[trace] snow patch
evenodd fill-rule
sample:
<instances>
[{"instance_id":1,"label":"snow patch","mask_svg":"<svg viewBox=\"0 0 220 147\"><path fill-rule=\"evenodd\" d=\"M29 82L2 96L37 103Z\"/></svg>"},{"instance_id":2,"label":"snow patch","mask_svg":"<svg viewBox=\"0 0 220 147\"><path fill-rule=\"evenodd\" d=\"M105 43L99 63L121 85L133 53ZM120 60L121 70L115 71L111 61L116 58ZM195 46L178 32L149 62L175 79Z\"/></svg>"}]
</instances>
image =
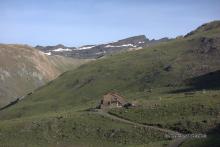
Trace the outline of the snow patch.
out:
<instances>
[{"instance_id":1,"label":"snow patch","mask_svg":"<svg viewBox=\"0 0 220 147\"><path fill-rule=\"evenodd\" d=\"M96 47L94 46L83 46L85 47L80 47L76 49L78 50L85 50L90 49Z\"/></svg>"},{"instance_id":2,"label":"snow patch","mask_svg":"<svg viewBox=\"0 0 220 147\"><path fill-rule=\"evenodd\" d=\"M135 47L133 48L138 47L132 44L125 44L123 45L118 46L110 45L106 45L105 48L110 48L117 47L115 48L126 47Z\"/></svg>"},{"instance_id":3,"label":"snow patch","mask_svg":"<svg viewBox=\"0 0 220 147\"><path fill-rule=\"evenodd\" d=\"M144 44L146 42L143 41L144 42L139 41L141 42L138 42L138 44Z\"/></svg>"},{"instance_id":4,"label":"snow patch","mask_svg":"<svg viewBox=\"0 0 220 147\"><path fill-rule=\"evenodd\" d=\"M73 51L71 49L65 48L67 49L59 48L51 51L57 52L68 51Z\"/></svg>"}]
</instances>

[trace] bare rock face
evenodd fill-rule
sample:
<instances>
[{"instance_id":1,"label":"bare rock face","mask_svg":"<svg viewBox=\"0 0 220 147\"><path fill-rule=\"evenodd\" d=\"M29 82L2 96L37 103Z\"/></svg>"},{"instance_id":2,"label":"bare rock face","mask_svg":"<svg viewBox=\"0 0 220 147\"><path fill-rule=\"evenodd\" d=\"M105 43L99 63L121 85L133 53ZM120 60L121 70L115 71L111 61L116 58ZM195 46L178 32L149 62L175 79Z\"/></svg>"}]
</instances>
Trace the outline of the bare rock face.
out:
<instances>
[{"instance_id":1,"label":"bare rock face","mask_svg":"<svg viewBox=\"0 0 220 147\"><path fill-rule=\"evenodd\" d=\"M23 45L7 45L1 44L0 47L0 102L0 106L4 104L8 103L15 98L24 94L44 84L48 81L53 79L59 75L60 71L53 65L48 57L43 53L29 46Z\"/></svg>"},{"instance_id":2,"label":"bare rock face","mask_svg":"<svg viewBox=\"0 0 220 147\"><path fill-rule=\"evenodd\" d=\"M26 94L31 92L38 87L43 85L47 82L54 79L63 72L69 69L72 69L88 61L58 56L49 56L42 52L32 47L25 45L12 45L0 44L0 107L7 104L16 99Z\"/></svg>"}]
</instances>

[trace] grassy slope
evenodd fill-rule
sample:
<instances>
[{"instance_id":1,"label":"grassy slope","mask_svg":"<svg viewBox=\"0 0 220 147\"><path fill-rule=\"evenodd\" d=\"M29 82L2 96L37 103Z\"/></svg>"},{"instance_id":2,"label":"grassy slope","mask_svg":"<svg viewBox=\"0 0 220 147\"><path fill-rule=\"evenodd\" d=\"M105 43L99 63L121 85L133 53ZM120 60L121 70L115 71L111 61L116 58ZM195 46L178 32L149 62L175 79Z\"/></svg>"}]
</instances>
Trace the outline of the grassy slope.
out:
<instances>
[{"instance_id":1,"label":"grassy slope","mask_svg":"<svg viewBox=\"0 0 220 147\"><path fill-rule=\"evenodd\" d=\"M211 129L216 127L220 122L219 114L220 110L220 101L219 99L220 95L219 91L207 91L206 93L200 92L196 92L194 95L186 97L184 94L168 95L162 95L160 100L151 100L143 102L141 107L139 107L132 109L114 109L109 112L113 114L130 120L132 120L144 124L156 125L161 127L168 128L179 131L185 133L205 133Z\"/></svg>"},{"instance_id":2,"label":"grassy slope","mask_svg":"<svg viewBox=\"0 0 220 147\"><path fill-rule=\"evenodd\" d=\"M88 113L72 112L66 112L64 113L56 113L48 115L43 115L39 117L35 117L10 121L4 121L0 122L1 130L0 129L1 136L0 141L2 145L33 146L52 146L57 145L62 146L66 145L73 146L100 146L133 145L148 144L157 141L160 145L167 144L168 140L163 139L164 134L147 129L136 127L115 121L101 116ZM11 136L13 133L13 137Z\"/></svg>"},{"instance_id":3,"label":"grassy slope","mask_svg":"<svg viewBox=\"0 0 220 147\"><path fill-rule=\"evenodd\" d=\"M183 80L205 74L220 69L220 64L219 51L212 53L202 54L204 53L193 52L201 47L200 37L213 38L220 37L220 26L207 31L201 31L186 38L178 39L149 48L143 50L115 55L111 57L93 62L83 65L76 70L67 72L55 80L40 88L21 102L14 106L4 111L0 112L1 120L5 120L0 125L7 129L2 131L10 134L11 126L15 126L18 124L10 120L15 119L20 121L24 121L23 126L17 127L18 131L26 126L25 123L28 118L32 121L34 121L43 114L47 116L46 121L53 117L54 113L63 114L66 110L73 115L69 118L74 119L78 115L87 115L83 112L78 111L91 107L95 107L99 101L100 97L105 93L113 90L119 92L130 100L143 106L137 108L128 110L122 109L111 111L122 117L143 123L149 123L153 125L158 125L187 132L204 132L211 128L214 128L219 122L218 115L220 103L218 90L213 91L207 90L205 94L200 91L191 96L187 96L183 93L169 93L175 90L188 87ZM138 144L137 142L140 138L133 138L126 133L131 145ZM99 134L87 135L88 139L92 136L101 141ZM82 123L86 122L90 124L92 120L82 117ZM111 143L120 141L120 137L115 140L106 140L106 142ZM108 118L101 120L97 117L95 122L98 124ZM170 71L163 70L168 65L172 67ZM40 135L44 134L48 135L51 131L45 132L40 132ZM70 129L70 126L61 126L62 129ZM155 136L149 140L161 140ZM49 128L55 123L52 123L44 128ZM48 142L52 143L57 139L52 139ZM94 127L89 124L89 130ZM3 126L9 123L10 121L11 125L7 126ZM73 131L73 136L78 133ZM138 143L146 143L144 140ZM29 131L34 131L30 127ZM107 120L106 125L110 123ZM9 138L6 135L5 140ZM107 128L107 132L111 128ZM140 131L138 134L142 136ZM84 142L80 138L80 142ZM60 141L65 143L65 140ZM44 122L41 124L44 126ZM120 128L123 126L117 126ZM65 121L70 122L70 120Z\"/></svg>"}]
</instances>

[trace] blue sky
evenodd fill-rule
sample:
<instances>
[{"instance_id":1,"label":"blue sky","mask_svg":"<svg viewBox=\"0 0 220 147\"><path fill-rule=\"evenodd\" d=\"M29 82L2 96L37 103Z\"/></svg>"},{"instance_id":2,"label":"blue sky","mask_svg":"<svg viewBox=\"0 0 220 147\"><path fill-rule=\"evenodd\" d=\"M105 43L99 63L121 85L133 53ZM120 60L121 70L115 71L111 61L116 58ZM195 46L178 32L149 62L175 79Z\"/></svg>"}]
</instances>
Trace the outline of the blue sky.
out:
<instances>
[{"instance_id":1,"label":"blue sky","mask_svg":"<svg viewBox=\"0 0 220 147\"><path fill-rule=\"evenodd\" d=\"M220 0L137 0L0 0L0 43L17 43L35 45L53 45L61 43L68 46L78 46L88 44L95 44L113 41L131 36L144 34L149 38L173 37L184 34L194 29L204 23L215 20L220 20Z\"/></svg>"}]
</instances>

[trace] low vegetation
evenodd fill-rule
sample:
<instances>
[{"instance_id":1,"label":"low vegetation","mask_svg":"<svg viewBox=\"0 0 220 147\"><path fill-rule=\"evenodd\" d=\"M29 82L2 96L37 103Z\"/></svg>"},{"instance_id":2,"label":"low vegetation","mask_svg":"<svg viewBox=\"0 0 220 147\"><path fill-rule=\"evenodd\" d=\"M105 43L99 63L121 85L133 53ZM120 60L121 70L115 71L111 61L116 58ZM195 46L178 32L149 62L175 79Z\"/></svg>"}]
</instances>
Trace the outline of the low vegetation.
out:
<instances>
[{"instance_id":1,"label":"low vegetation","mask_svg":"<svg viewBox=\"0 0 220 147\"><path fill-rule=\"evenodd\" d=\"M141 105L134 108L129 109L123 108L118 109L118 108L110 110L110 114L116 115L123 118L144 124L155 125L163 128L167 128L178 131L184 133L205 133L216 126L220 123L220 101L218 97L220 98L219 91L206 91L204 94L203 91L198 91L189 96L185 96L185 94L165 95L161 95L160 101L155 99L142 102Z\"/></svg>"},{"instance_id":2,"label":"low vegetation","mask_svg":"<svg viewBox=\"0 0 220 147\"><path fill-rule=\"evenodd\" d=\"M210 137L218 135L218 131L215 131L220 122L220 94L219 83L215 81L210 85L203 84L216 78L220 69L220 44L219 40L220 34L220 29L218 26L205 29L208 26L220 22L214 22L203 26L193 33L183 38L180 38L166 42L141 50L111 56L81 66L75 70L69 71L35 91L17 104L0 112L0 134L4 136L0 141L6 144L8 143L34 145L38 146L49 145L66 146L74 144L76 146L97 146L101 144L106 144L106 146L165 146L171 141L166 138L162 132L147 130L121 122L117 122L94 113L83 111L89 108L93 108L97 106L102 96L108 92L113 91L117 92L126 97L129 102L136 104L136 108L128 109L123 108L110 110L109 113L125 119L144 124L153 125L160 127L178 131L184 133L201 133L208 134L207 145ZM195 144L198 142L188 141L182 145Z\"/></svg>"},{"instance_id":3,"label":"low vegetation","mask_svg":"<svg viewBox=\"0 0 220 147\"><path fill-rule=\"evenodd\" d=\"M28 146L32 145L39 146L45 146L54 145L60 146L64 145L87 146L103 146L104 143L106 146L129 145L152 144L155 142L159 141L161 145L165 145L170 141L165 138L163 133L157 131L134 126L125 124L108 118L103 117L97 114L86 112L66 112L64 113L55 113L48 115L44 115L40 117L36 117L21 119L10 121L4 121L0 122L1 131L0 129L1 136L0 141L1 145L12 146ZM13 137L10 136L13 134Z\"/></svg>"}]
</instances>

